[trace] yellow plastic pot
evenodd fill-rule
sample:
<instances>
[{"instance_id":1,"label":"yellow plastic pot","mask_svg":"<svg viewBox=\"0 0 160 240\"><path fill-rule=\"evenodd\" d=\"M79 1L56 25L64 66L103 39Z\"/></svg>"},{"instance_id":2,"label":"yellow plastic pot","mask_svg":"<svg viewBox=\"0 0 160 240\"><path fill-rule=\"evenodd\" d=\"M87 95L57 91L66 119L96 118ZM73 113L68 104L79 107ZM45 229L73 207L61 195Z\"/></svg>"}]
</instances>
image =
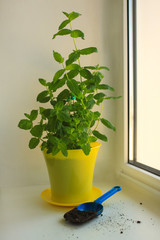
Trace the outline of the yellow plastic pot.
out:
<instances>
[{"instance_id":1,"label":"yellow plastic pot","mask_svg":"<svg viewBox=\"0 0 160 240\"><path fill-rule=\"evenodd\" d=\"M51 154L47 154L46 151L43 151L48 171L51 189L51 196L53 201L60 203L68 203L83 202L87 201L90 197L92 189L93 176L96 159L99 148L101 144L97 142L93 142L95 143L91 143L91 148L90 155L86 156L81 149L72 150L68 150L68 156L65 158L61 152L54 156Z\"/></svg>"}]
</instances>

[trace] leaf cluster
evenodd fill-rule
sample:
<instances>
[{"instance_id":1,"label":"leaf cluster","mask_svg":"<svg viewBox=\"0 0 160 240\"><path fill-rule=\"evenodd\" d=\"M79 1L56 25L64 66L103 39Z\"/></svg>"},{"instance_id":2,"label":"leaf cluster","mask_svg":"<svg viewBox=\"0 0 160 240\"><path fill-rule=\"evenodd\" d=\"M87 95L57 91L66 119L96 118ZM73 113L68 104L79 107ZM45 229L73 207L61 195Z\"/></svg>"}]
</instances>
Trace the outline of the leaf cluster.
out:
<instances>
[{"instance_id":1,"label":"leaf cluster","mask_svg":"<svg viewBox=\"0 0 160 240\"><path fill-rule=\"evenodd\" d=\"M32 110L29 114L25 113L25 119L20 120L18 127L25 130L30 130L32 137L29 142L29 148L34 149L41 141L41 150L47 149L47 153L51 153L55 156L60 150L64 156L68 155L67 149L82 149L85 154L88 155L91 149L90 143L98 140L107 141L107 137L96 129L100 121L106 127L115 131L115 128L108 120L101 117L102 112L96 111L93 110L95 105L101 106L105 99L115 99L119 97L108 96L106 91L115 91L112 87L105 83L102 83L104 76L101 71L104 70L110 71L108 67L96 65L97 66L81 66L80 59L81 55L89 55L97 52L97 47L91 47L78 49L74 40L79 37L84 40L84 33L78 29L73 30L71 22L81 15L80 13L74 12L69 13L63 12L66 18L59 26L58 32L53 35L53 39L58 38L56 37L69 35L73 40L75 48L68 56L66 60L64 58L59 52L53 50L53 58L60 65L60 69L54 74L52 81L48 81L44 79L40 78L39 83L44 87L43 91L39 93L36 100L41 104L50 103L50 108L47 108L40 106L38 110ZM62 89L58 95L57 93L58 89ZM34 121L39 119L37 124L34 124ZM71 28L65 28L69 26Z\"/></svg>"}]
</instances>

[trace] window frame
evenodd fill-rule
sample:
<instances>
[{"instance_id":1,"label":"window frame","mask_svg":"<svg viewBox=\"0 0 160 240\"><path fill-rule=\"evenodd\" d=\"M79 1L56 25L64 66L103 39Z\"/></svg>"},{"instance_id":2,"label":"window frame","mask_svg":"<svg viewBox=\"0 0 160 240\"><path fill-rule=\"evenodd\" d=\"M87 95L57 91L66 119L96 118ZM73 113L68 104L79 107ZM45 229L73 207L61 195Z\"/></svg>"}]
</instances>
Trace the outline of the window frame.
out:
<instances>
[{"instance_id":1,"label":"window frame","mask_svg":"<svg viewBox=\"0 0 160 240\"><path fill-rule=\"evenodd\" d=\"M123 0L123 5L122 20L123 24L122 26L123 36L122 41L123 39L123 46L122 50L123 58L123 69L122 76L118 84L119 88L122 89L122 101L117 101L116 106L117 104L117 117L118 125L117 129L116 146L117 151L115 156L116 160L116 165L114 165L116 172L116 174L118 181L133 184L154 194L159 196L160 192L160 177L152 173L134 165L128 163L128 108L129 110L128 103L128 28L127 23L128 25L127 17L128 19L127 12L128 0Z\"/></svg>"},{"instance_id":2,"label":"window frame","mask_svg":"<svg viewBox=\"0 0 160 240\"><path fill-rule=\"evenodd\" d=\"M136 60L137 56L136 37L136 23L137 25L136 18L136 0L127 0L127 37L128 45L127 43L128 49L128 101L128 163L132 165L142 169L158 176L160 176L160 172L159 170L146 165L141 163L137 161L137 110L136 112L137 106L137 94L136 90L137 86L137 77Z\"/></svg>"}]
</instances>

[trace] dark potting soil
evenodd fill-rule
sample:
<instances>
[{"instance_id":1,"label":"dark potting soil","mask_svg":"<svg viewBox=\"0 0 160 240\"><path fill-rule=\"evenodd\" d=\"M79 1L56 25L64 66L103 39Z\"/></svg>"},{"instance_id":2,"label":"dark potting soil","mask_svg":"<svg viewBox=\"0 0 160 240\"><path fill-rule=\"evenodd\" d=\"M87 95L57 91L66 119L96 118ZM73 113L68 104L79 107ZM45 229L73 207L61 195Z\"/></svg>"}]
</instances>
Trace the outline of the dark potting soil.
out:
<instances>
[{"instance_id":1,"label":"dark potting soil","mask_svg":"<svg viewBox=\"0 0 160 240\"><path fill-rule=\"evenodd\" d=\"M97 214L95 212L91 211L81 211L76 208L75 208L70 211L64 214L64 218L68 221L72 222L73 223L83 223L87 221L96 217L97 217Z\"/></svg>"}]
</instances>

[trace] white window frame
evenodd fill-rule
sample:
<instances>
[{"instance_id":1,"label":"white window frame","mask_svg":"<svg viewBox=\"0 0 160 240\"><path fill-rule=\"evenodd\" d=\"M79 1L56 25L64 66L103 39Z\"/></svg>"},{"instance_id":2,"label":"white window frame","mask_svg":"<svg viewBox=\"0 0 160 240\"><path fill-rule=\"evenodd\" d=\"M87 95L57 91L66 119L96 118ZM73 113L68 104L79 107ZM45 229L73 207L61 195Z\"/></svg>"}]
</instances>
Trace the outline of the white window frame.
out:
<instances>
[{"instance_id":1,"label":"white window frame","mask_svg":"<svg viewBox=\"0 0 160 240\"><path fill-rule=\"evenodd\" d=\"M128 110L128 33L127 26L128 22L127 9L127 0L123 0L123 83L122 81L123 89L123 118L122 123L120 120L119 122L121 127L122 127L124 136L118 136L122 141L122 137L123 137L123 144L124 142L122 154L124 156L119 156L118 174L123 178L135 182L140 185L152 191L160 191L160 177L156 176L156 175L149 172L138 167L132 165L128 163Z\"/></svg>"},{"instance_id":2,"label":"white window frame","mask_svg":"<svg viewBox=\"0 0 160 240\"><path fill-rule=\"evenodd\" d=\"M128 74L128 102L129 112L128 110L129 117L128 115L129 120L128 141L129 141L128 148L128 157L129 163L133 165L143 169L159 176L160 176L160 171L144 164L140 163L137 158L137 105L137 69L137 65L136 61L137 57L136 35L137 31L137 26L136 8L137 0L129 0L127 1L128 23Z\"/></svg>"}]
</instances>

